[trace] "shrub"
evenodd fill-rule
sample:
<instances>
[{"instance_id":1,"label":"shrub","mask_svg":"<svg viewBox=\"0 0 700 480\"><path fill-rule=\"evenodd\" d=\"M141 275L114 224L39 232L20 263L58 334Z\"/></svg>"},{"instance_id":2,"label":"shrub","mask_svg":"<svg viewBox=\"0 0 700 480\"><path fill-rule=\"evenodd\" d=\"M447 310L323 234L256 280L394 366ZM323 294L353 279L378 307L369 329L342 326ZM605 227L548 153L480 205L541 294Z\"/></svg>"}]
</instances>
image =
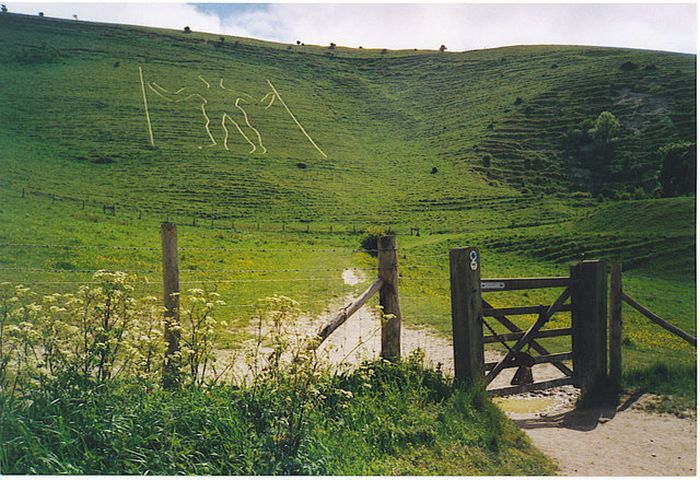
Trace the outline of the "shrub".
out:
<instances>
[{"instance_id":1,"label":"shrub","mask_svg":"<svg viewBox=\"0 0 700 480\"><path fill-rule=\"evenodd\" d=\"M514 105L519 105L523 103L523 99L519 96L515 98Z\"/></svg>"},{"instance_id":2,"label":"shrub","mask_svg":"<svg viewBox=\"0 0 700 480\"><path fill-rule=\"evenodd\" d=\"M185 26L184 29L184 33L189 33L187 34L191 33L191 30L189 26Z\"/></svg>"},{"instance_id":3,"label":"shrub","mask_svg":"<svg viewBox=\"0 0 700 480\"><path fill-rule=\"evenodd\" d=\"M431 174L437 174L438 172L438 168L434 166L433 166L431 170Z\"/></svg>"},{"instance_id":4,"label":"shrub","mask_svg":"<svg viewBox=\"0 0 700 480\"><path fill-rule=\"evenodd\" d=\"M296 45L301 45L301 43L298 39L296 42Z\"/></svg>"},{"instance_id":5,"label":"shrub","mask_svg":"<svg viewBox=\"0 0 700 480\"><path fill-rule=\"evenodd\" d=\"M336 48L336 44L333 42L331 42L329 46L330 49L334 49Z\"/></svg>"},{"instance_id":6,"label":"shrub","mask_svg":"<svg viewBox=\"0 0 700 480\"><path fill-rule=\"evenodd\" d=\"M605 111L600 113L595 121L593 129L591 132L592 136L599 144L604 145L611 143L617 134L621 126L620 122L615 115L607 111Z\"/></svg>"},{"instance_id":7,"label":"shrub","mask_svg":"<svg viewBox=\"0 0 700 480\"><path fill-rule=\"evenodd\" d=\"M307 168L307 164L303 162L299 162L295 164L300 169L305 169Z\"/></svg>"},{"instance_id":8,"label":"shrub","mask_svg":"<svg viewBox=\"0 0 700 480\"><path fill-rule=\"evenodd\" d=\"M380 227L376 226L374 227L370 227L365 231L365 235L361 238L360 244L362 249L367 251L371 256L377 256L377 244L379 237L389 235L393 235L395 232L389 227Z\"/></svg>"},{"instance_id":9,"label":"shrub","mask_svg":"<svg viewBox=\"0 0 700 480\"><path fill-rule=\"evenodd\" d=\"M0 5L0 14L7 14L8 12L8 10L5 4L1 4L3 5Z\"/></svg>"},{"instance_id":10,"label":"shrub","mask_svg":"<svg viewBox=\"0 0 700 480\"><path fill-rule=\"evenodd\" d=\"M681 142L675 142L664 146L659 149L659 154L661 158L662 167L659 173L659 182L661 185L661 191L663 196L671 196L695 193L696 187L696 167L697 159L696 144L691 142L683 141Z\"/></svg>"},{"instance_id":11,"label":"shrub","mask_svg":"<svg viewBox=\"0 0 700 480\"><path fill-rule=\"evenodd\" d=\"M619 68L623 71L631 71L639 69L639 65L635 63L630 61L625 61L627 62L622 63Z\"/></svg>"},{"instance_id":12,"label":"shrub","mask_svg":"<svg viewBox=\"0 0 700 480\"><path fill-rule=\"evenodd\" d=\"M485 154L482 158L482 165L486 168L490 168L492 159L493 158L492 155L488 154Z\"/></svg>"},{"instance_id":13,"label":"shrub","mask_svg":"<svg viewBox=\"0 0 700 480\"><path fill-rule=\"evenodd\" d=\"M557 69L559 67L558 64L555 63L551 65L550 68L553 69Z\"/></svg>"},{"instance_id":14,"label":"shrub","mask_svg":"<svg viewBox=\"0 0 700 480\"><path fill-rule=\"evenodd\" d=\"M440 52L443 53L447 50L447 48L444 44L440 46L439 49Z\"/></svg>"},{"instance_id":15,"label":"shrub","mask_svg":"<svg viewBox=\"0 0 700 480\"><path fill-rule=\"evenodd\" d=\"M40 17L44 17L44 12L39 12L38 15Z\"/></svg>"}]
</instances>

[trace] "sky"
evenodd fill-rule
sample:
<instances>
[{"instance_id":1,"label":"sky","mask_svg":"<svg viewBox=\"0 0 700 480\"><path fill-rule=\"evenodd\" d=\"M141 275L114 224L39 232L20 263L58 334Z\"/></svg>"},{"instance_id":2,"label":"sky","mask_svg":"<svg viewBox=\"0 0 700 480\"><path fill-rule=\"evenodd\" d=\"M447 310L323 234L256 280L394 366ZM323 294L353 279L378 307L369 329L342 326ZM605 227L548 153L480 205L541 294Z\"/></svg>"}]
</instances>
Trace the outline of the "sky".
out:
<instances>
[{"instance_id":1,"label":"sky","mask_svg":"<svg viewBox=\"0 0 700 480\"><path fill-rule=\"evenodd\" d=\"M309 44L328 45L331 41L340 46L399 49L409 48L436 49L445 44L450 52L524 44L553 44L611 46L697 53L697 9L695 3L675 4L628 3L614 4L565 4L561 3L529 4L482 3L468 4L382 4L360 3L341 4L321 3L312 4L284 3L273 4L205 3L20 3L2 0L11 12L37 14L40 10L48 17L71 18L76 14L79 20L129 24L181 29L186 25L195 31L241 36L288 43L299 41Z\"/></svg>"}]
</instances>

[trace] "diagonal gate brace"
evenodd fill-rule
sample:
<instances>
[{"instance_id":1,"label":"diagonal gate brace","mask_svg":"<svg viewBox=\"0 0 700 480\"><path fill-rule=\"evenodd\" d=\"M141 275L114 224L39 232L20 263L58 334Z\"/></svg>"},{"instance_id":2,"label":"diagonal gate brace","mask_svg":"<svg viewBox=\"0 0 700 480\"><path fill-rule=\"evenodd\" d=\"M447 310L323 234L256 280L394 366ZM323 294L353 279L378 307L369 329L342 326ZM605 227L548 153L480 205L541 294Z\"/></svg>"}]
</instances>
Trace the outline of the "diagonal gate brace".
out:
<instances>
[{"instance_id":1,"label":"diagonal gate brace","mask_svg":"<svg viewBox=\"0 0 700 480\"><path fill-rule=\"evenodd\" d=\"M532 342L533 337L540 329L561 307L567 301L570 296L570 289L566 288L564 291L548 309L537 320L526 332L524 336L512 347L512 351L518 353L528 342ZM486 385L490 384L495 378L507 365L512 355L508 353L489 373L486 377L485 381Z\"/></svg>"},{"instance_id":2,"label":"diagonal gate brace","mask_svg":"<svg viewBox=\"0 0 700 480\"><path fill-rule=\"evenodd\" d=\"M509 330L512 332L517 333L524 332L504 315L491 315L495 318ZM573 376L573 371L561 362L557 361L551 363L566 376ZM550 353L547 349L539 344L536 340L532 340L529 345L541 355L549 355ZM493 308L493 306L486 301L482 299L482 303L485 308Z\"/></svg>"}]
</instances>

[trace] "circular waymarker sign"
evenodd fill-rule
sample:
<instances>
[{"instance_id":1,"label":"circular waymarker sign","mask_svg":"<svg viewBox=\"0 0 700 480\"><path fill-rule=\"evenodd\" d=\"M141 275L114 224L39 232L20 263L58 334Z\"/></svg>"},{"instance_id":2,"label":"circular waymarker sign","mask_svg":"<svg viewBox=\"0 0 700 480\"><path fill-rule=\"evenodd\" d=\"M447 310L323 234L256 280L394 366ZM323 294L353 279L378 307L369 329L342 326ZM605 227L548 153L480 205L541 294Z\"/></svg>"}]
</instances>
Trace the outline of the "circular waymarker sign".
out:
<instances>
[{"instance_id":1,"label":"circular waymarker sign","mask_svg":"<svg viewBox=\"0 0 700 480\"><path fill-rule=\"evenodd\" d=\"M477 252L473 250L472 252L471 250L469 256L472 261L477 261L475 260L479 257L478 256Z\"/></svg>"},{"instance_id":2,"label":"circular waymarker sign","mask_svg":"<svg viewBox=\"0 0 700 480\"><path fill-rule=\"evenodd\" d=\"M476 260L473 260L470 264L470 268L473 270L477 270L478 266L478 262L477 264Z\"/></svg>"}]
</instances>

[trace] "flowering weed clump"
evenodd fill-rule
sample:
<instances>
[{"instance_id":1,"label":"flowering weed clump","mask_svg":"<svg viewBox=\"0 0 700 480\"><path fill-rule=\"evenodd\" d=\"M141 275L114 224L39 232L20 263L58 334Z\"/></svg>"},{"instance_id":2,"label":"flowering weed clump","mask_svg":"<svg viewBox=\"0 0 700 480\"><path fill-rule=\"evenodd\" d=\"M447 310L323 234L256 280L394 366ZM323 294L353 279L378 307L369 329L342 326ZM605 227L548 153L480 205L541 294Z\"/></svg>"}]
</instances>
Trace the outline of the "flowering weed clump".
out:
<instances>
[{"instance_id":1,"label":"flowering weed clump","mask_svg":"<svg viewBox=\"0 0 700 480\"><path fill-rule=\"evenodd\" d=\"M99 272L75 293L40 296L23 286L0 285L0 473L87 474L403 474L552 473L552 467L479 391L456 391L439 370L424 369L419 352L402 363L370 362L353 371L337 374L319 357L314 342L294 332L294 326L302 314L298 303L285 296L268 297L260 303L256 337L245 345L243 373L235 383L234 360L222 366L217 361L217 333L227 327L212 316L213 309L222 303L215 292L192 288L182 296L180 314L179 388L168 389L161 387L165 365L164 311L157 297L134 297L134 279L123 273Z\"/></svg>"},{"instance_id":2,"label":"flowering weed clump","mask_svg":"<svg viewBox=\"0 0 700 480\"><path fill-rule=\"evenodd\" d=\"M160 300L153 296L134 297L134 284L137 279L123 272L97 271L89 285L82 286L74 293L40 296L22 285L0 284L0 393L7 395L23 394L57 380L79 379L83 382L103 383L112 380L125 380L152 387L160 381L166 348L164 337L164 309ZM176 328L181 330L182 346L178 362L185 385L202 386L214 368L213 345L220 325L212 315L213 307L223 304L216 292L206 292L200 289L191 289L183 296L182 322Z\"/></svg>"}]
</instances>

